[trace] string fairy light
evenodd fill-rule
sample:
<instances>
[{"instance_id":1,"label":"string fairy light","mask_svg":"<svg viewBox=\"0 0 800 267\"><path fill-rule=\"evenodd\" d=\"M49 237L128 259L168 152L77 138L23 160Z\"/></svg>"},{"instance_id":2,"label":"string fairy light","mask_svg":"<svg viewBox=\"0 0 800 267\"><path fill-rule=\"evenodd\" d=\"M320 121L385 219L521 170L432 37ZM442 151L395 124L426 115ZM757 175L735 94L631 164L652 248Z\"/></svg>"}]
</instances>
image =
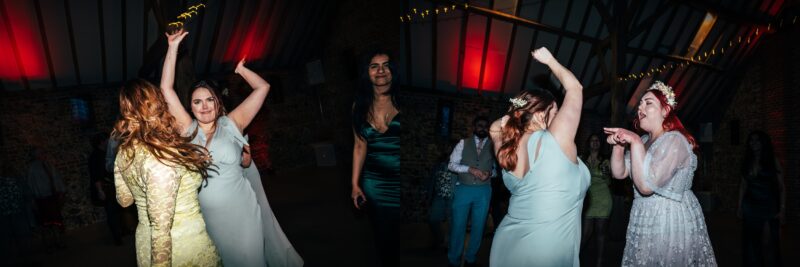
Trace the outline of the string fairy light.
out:
<instances>
[{"instance_id":1,"label":"string fairy light","mask_svg":"<svg viewBox=\"0 0 800 267\"><path fill-rule=\"evenodd\" d=\"M638 80L648 76L653 76L672 69L685 67L692 64L706 61L713 57L723 55L733 47L744 42L749 44L757 37L763 34L772 32L784 27L784 18L781 18L773 28L773 23L768 23L764 32L757 26L753 35L747 34L738 36L730 39L727 46L723 45L719 48L714 48L709 51L697 52L696 55L684 59L679 63L667 63L657 66L652 67L644 71L626 74L620 74L618 81ZM434 14L431 15L431 9L413 8L407 13L399 16L400 22L411 22L417 19L424 19L428 16L439 15L446 14L460 8L464 10L469 10L470 6L467 2L462 4L453 4L442 6L432 9ZM791 21L791 25L796 25L798 18L796 14Z\"/></svg>"},{"instance_id":2,"label":"string fairy light","mask_svg":"<svg viewBox=\"0 0 800 267\"><path fill-rule=\"evenodd\" d=\"M468 2L463 4L453 4L439 7L431 9L425 9L411 8L411 12L403 15L399 16L400 22L410 22L416 19L423 19L435 15L442 15L456 10L457 7L461 7L465 10L469 8ZM430 14L433 13L433 15Z\"/></svg>"},{"instance_id":3,"label":"string fairy light","mask_svg":"<svg viewBox=\"0 0 800 267\"><path fill-rule=\"evenodd\" d=\"M199 10L206 7L206 5L202 3L200 3L195 5L188 7L186 11L180 14L176 17L177 21L172 22L168 23L168 27L169 27L177 29L181 28L184 26L186 21L188 21L191 17L199 14Z\"/></svg>"},{"instance_id":4,"label":"string fairy light","mask_svg":"<svg viewBox=\"0 0 800 267\"><path fill-rule=\"evenodd\" d=\"M669 63L652 67L646 71L635 73L625 75L625 74L620 75L618 79L620 81L626 81L637 80L647 76L653 76L670 69L686 67L693 63L704 62L715 56L720 56L731 50L735 46L744 43L750 44L753 41L759 36L766 33L770 33L784 27L784 19L780 19L775 27L773 27L773 23L768 23L765 30L762 31L761 28L757 27L752 35L748 34L739 35L729 40L728 45L718 48L714 48L709 51L698 52L696 56L691 56L685 61L678 64ZM798 16L794 16L791 25L796 25ZM789 26L788 22L785 26Z\"/></svg>"}]
</instances>

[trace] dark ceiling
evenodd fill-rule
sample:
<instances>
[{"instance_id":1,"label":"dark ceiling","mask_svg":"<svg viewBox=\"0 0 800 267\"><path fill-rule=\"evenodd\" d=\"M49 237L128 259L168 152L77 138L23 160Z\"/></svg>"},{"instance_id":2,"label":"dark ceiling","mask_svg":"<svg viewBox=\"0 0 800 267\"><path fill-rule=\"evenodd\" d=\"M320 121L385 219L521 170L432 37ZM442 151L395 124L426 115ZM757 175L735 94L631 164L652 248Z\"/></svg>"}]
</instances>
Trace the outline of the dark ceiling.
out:
<instances>
[{"instance_id":1,"label":"dark ceiling","mask_svg":"<svg viewBox=\"0 0 800 267\"><path fill-rule=\"evenodd\" d=\"M585 109L601 114L612 113L612 106L624 106L622 113L630 112L640 94L656 78L676 87L680 116L690 122L709 122L730 97L744 67L764 38L786 27L795 27L797 12L787 15L784 0L483 0L479 1L397 0L400 7L396 22L402 24L399 64L404 82L413 87L448 92L506 95L534 86L534 78L549 71L530 58L529 51L544 45L581 80L585 88ZM298 67L321 57L322 50L328 29L338 10L338 1L312 0L299 1L217 0L202 1L114 0L0 0L0 92L11 92L49 88L89 87L120 82L135 77L157 77L165 49L163 35L166 25L187 8L202 2L207 6L188 21L186 27L190 33L183 47L184 55L189 55L196 75L205 76L230 73L236 61L247 54L250 67L257 70L284 70ZM426 9L431 12L426 18L418 15ZM413 18L400 20L407 13Z\"/></svg>"},{"instance_id":2,"label":"dark ceiling","mask_svg":"<svg viewBox=\"0 0 800 267\"><path fill-rule=\"evenodd\" d=\"M326 28L336 11L336 1L314 0L295 1L287 0L260 1L256 0L161 1L153 0L36 0L30 1L0 0L0 91L10 92L46 88L70 88L115 83L136 77L150 77L158 74L165 49L163 33L168 22L179 21L175 18L189 7L202 2L206 7L187 21L186 28L190 33L182 48L191 57L196 75L211 75L231 72L238 59L246 55L251 68L259 70L280 70L296 67L321 56L319 52Z\"/></svg>"},{"instance_id":3,"label":"dark ceiling","mask_svg":"<svg viewBox=\"0 0 800 267\"><path fill-rule=\"evenodd\" d=\"M711 115L732 93L731 87L763 38L787 27L795 27L796 14L786 17L783 12L784 0L727 1L715 0L681 1L677 0L517 0L437 1L405 0L404 27L401 64L407 73L407 80L413 87L471 94L513 94L522 89L534 86L534 77L550 72L532 59L529 52L538 47L546 47L579 78L585 88L584 109L607 115L612 111L612 91L618 90L620 104L627 107L621 113L630 112L637 102L639 96L655 79L664 81L675 88L681 117L685 120L697 122L712 121ZM426 17L419 15L426 9L430 11Z\"/></svg>"}]
</instances>

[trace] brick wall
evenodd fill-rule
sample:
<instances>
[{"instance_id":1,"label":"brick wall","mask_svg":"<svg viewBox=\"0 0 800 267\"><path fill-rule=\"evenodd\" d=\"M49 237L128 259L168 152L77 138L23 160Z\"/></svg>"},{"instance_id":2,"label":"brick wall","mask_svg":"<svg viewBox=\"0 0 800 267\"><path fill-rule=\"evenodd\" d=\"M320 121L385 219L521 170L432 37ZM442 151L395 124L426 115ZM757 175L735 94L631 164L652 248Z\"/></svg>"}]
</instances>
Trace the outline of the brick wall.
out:
<instances>
[{"instance_id":1,"label":"brick wall","mask_svg":"<svg viewBox=\"0 0 800 267\"><path fill-rule=\"evenodd\" d=\"M117 89L113 86L109 88L48 90L36 90L0 95L0 141L0 159L5 164L9 164L16 175L24 175L27 169L28 154L34 147L44 152L64 180L67 187L67 198L63 212L66 225L70 229L93 223L104 218L102 208L93 208L88 199L88 187L89 181L87 164L91 146L89 140L94 133L109 130L118 110L116 101ZM91 120L87 123L74 119L74 99L83 99L91 112Z\"/></svg>"},{"instance_id":2,"label":"brick wall","mask_svg":"<svg viewBox=\"0 0 800 267\"><path fill-rule=\"evenodd\" d=\"M800 39L800 26L793 29L767 37L753 56L753 62L747 68L740 82L732 89L737 91L714 136L713 160L710 164L713 182L713 189L721 201L722 209L733 212L737 206L739 185L741 178L738 172L743 156L747 135L754 130L766 131L772 138L776 155L784 168L787 197L787 216L796 219L800 213L800 174L798 168L800 164L800 113L798 112L800 96L800 64L796 63L800 58L800 46L796 45ZM738 129L732 128L737 121L739 125Z\"/></svg>"}]
</instances>

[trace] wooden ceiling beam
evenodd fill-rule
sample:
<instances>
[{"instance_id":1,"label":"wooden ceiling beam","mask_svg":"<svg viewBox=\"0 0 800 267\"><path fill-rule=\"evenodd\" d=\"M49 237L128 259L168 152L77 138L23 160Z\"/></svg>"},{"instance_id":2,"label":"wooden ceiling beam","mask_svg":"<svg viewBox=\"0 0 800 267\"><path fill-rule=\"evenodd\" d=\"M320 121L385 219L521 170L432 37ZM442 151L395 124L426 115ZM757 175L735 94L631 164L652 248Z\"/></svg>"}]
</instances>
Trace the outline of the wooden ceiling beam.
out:
<instances>
[{"instance_id":1,"label":"wooden ceiling beam","mask_svg":"<svg viewBox=\"0 0 800 267\"><path fill-rule=\"evenodd\" d=\"M532 20L527 19L491 9L472 5L466 5L463 3L453 1L435 0L429 0L439 4L454 5L458 8L462 9L469 13L480 14L491 18L518 24L541 31L552 33L590 43L599 43L601 40L594 37L583 35L582 34L568 31Z\"/></svg>"},{"instance_id":2,"label":"wooden ceiling beam","mask_svg":"<svg viewBox=\"0 0 800 267\"><path fill-rule=\"evenodd\" d=\"M722 5L705 0L670 0L670 2L681 4L699 11L717 14L721 18L725 20L742 24L748 24L752 25L765 26L771 22L764 17L759 16L755 16L722 6Z\"/></svg>"},{"instance_id":3,"label":"wooden ceiling beam","mask_svg":"<svg viewBox=\"0 0 800 267\"><path fill-rule=\"evenodd\" d=\"M503 95L506 91L506 86L508 78L510 63L513 52L513 47L515 42L518 24L512 23L512 30L510 38L505 61L504 66L504 72L501 84L500 91ZM518 16L521 10L522 6L522 0L516 0L516 7L514 13L515 16Z\"/></svg>"},{"instance_id":4,"label":"wooden ceiling beam","mask_svg":"<svg viewBox=\"0 0 800 267\"><path fill-rule=\"evenodd\" d=\"M532 55L528 56L526 54L526 62L525 67L523 73L523 80L520 85L520 91L525 90L526 83L528 80L528 73L530 70L531 64L533 59ZM533 51L536 47L536 42L538 38L539 31L534 31L531 42L529 47L528 52ZM547 2L545 0L541 1L541 6L539 11L537 19L541 19L543 17L545 6Z\"/></svg>"},{"instance_id":5,"label":"wooden ceiling beam","mask_svg":"<svg viewBox=\"0 0 800 267\"><path fill-rule=\"evenodd\" d=\"M591 5L597 10L600 15L602 20L606 26L610 28L613 27L614 21L614 20L611 14L608 9L605 5L601 0L591 0ZM572 2L571 0L570 3Z\"/></svg>"},{"instance_id":6,"label":"wooden ceiling beam","mask_svg":"<svg viewBox=\"0 0 800 267\"><path fill-rule=\"evenodd\" d=\"M665 12L656 11L655 13L646 18L639 24L634 27L628 28L627 39L629 41L635 38L640 34L652 28L655 23L658 19L662 17ZM678 7L667 3L663 3L656 8L656 10L663 10L668 8L673 9L677 9ZM636 22L631 22L632 24Z\"/></svg>"}]
</instances>

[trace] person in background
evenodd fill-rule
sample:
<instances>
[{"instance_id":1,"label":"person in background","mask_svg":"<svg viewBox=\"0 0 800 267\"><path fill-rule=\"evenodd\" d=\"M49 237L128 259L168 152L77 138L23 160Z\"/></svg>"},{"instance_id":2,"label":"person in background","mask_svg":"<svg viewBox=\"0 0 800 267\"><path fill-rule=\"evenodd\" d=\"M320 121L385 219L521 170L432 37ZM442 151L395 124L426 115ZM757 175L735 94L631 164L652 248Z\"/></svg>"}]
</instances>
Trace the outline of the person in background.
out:
<instances>
[{"instance_id":1,"label":"person in background","mask_svg":"<svg viewBox=\"0 0 800 267\"><path fill-rule=\"evenodd\" d=\"M14 266L19 265L29 265L20 262L31 258L33 233L31 226L30 210L32 205L32 201L28 187L17 173L13 169L10 164L0 161L0 258L4 259L4 263Z\"/></svg>"},{"instance_id":2,"label":"person in background","mask_svg":"<svg viewBox=\"0 0 800 267\"><path fill-rule=\"evenodd\" d=\"M475 266L477 254L483 239L483 232L488 214L492 191L491 180L496 174L493 144L488 137L489 119L483 116L478 116L473 119L473 135L460 141L455 147L450 155L449 170L454 172L459 176L455 185L452 206L452 221L450 235L450 243L448 251L448 258L450 266L461 266L462 254L467 266ZM470 238L465 252L464 249L468 220L471 224Z\"/></svg>"},{"instance_id":3,"label":"person in background","mask_svg":"<svg viewBox=\"0 0 800 267\"><path fill-rule=\"evenodd\" d=\"M433 167L429 176L429 189L431 200L430 214L428 222L433 236L432 240L431 249L435 252L442 248L446 248L448 243L449 238L442 230L444 224L450 225L452 217L452 210L453 192L457 176L456 174L448 169L450 152L452 151L454 145L448 143L437 160L437 162Z\"/></svg>"},{"instance_id":4,"label":"person in background","mask_svg":"<svg viewBox=\"0 0 800 267\"><path fill-rule=\"evenodd\" d=\"M359 75L352 112L352 127L354 135L353 162L351 177L351 198L355 207L359 209L366 208L373 228L376 244L382 266L397 266L399 259L400 188L401 184L400 170L401 124L399 119L400 113L395 97L399 89L392 82L393 75L392 60L388 51L378 49L364 54L360 60Z\"/></svg>"},{"instance_id":5,"label":"person in background","mask_svg":"<svg viewBox=\"0 0 800 267\"><path fill-rule=\"evenodd\" d=\"M605 244L608 221L612 206L612 200L609 185L610 181L609 170L609 161L603 154L601 149L602 145L600 134L592 133L587 140L585 148L586 149L581 158L586 163L591 175L591 182L585 202L584 215L582 226L581 251L585 253L585 249L588 242L594 237L597 249L595 261L597 266L602 266L604 246Z\"/></svg>"},{"instance_id":6,"label":"person in background","mask_svg":"<svg viewBox=\"0 0 800 267\"><path fill-rule=\"evenodd\" d=\"M771 139L764 131L753 131L748 137L741 169L742 179L740 185L739 203L737 213L743 222L742 232L743 250L743 266L782 266L780 254L780 224L784 224L786 205L786 192L781 165L775 155Z\"/></svg>"},{"instance_id":7,"label":"person in background","mask_svg":"<svg viewBox=\"0 0 800 267\"><path fill-rule=\"evenodd\" d=\"M27 172L27 181L35 201L35 213L39 224L42 228L42 238L46 252L50 253L54 252L56 248L65 248L62 238L64 227L63 217L61 213L65 199L66 188L63 180L56 168L50 163L45 155L45 152L39 149L33 149L30 153Z\"/></svg>"},{"instance_id":8,"label":"person in background","mask_svg":"<svg viewBox=\"0 0 800 267\"><path fill-rule=\"evenodd\" d=\"M99 133L92 137L91 143L93 149L90 155L88 164L90 177L89 191L91 195L92 202L103 206L106 213L106 220L112 236L114 244L118 246L122 244L122 225L121 214L122 208L115 200L116 193L113 182L113 172L107 171L106 166L106 158L108 146L107 143L109 139L108 134L103 133Z\"/></svg>"}]
</instances>

